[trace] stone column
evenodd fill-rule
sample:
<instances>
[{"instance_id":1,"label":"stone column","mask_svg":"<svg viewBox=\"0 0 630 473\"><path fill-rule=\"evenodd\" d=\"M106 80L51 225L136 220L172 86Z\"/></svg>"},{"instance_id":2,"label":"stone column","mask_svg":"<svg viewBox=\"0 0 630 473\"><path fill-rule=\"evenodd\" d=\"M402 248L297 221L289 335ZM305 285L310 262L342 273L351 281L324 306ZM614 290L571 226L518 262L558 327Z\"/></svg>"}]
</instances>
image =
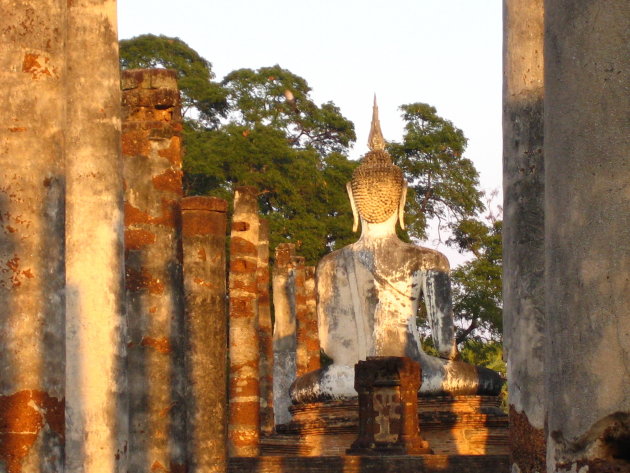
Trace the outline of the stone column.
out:
<instances>
[{"instance_id":1,"label":"stone column","mask_svg":"<svg viewBox=\"0 0 630 473\"><path fill-rule=\"evenodd\" d=\"M230 456L244 456L251 457L259 455L260 420L259 371L260 345L258 335L257 291L257 274L259 221L256 189L251 187L237 187L235 191L230 247L229 304L230 323L229 332L230 365L228 446Z\"/></svg>"},{"instance_id":2,"label":"stone column","mask_svg":"<svg viewBox=\"0 0 630 473\"><path fill-rule=\"evenodd\" d=\"M227 321L226 298L226 260L225 249L227 218L227 201L212 197L187 197L182 200L182 232L185 298L187 352L186 363L188 379L187 406L188 452L188 471L192 473L225 473L227 469L227 392Z\"/></svg>"},{"instance_id":3,"label":"stone column","mask_svg":"<svg viewBox=\"0 0 630 473\"><path fill-rule=\"evenodd\" d=\"M304 271L304 306L301 310L296 291L297 321L297 346L296 350L297 366L297 377L318 369L321 367L320 358L320 348L318 332L318 322L316 308L315 271L315 266L305 266Z\"/></svg>"},{"instance_id":4,"label":"stone column","mask_svg":"<svg viewBox=\"0 0 630 473\"><path fill-rule=\"evenodd\" d=\"M630 70L628 66L628 45L630 41L630 4L625 0L603 2L545 1L545 182L546 356L547 412L548 428L547 471L626 471L630 464L630 270L630 135L628 131L630 103Z\"/></svg>"},{"instance_id":5,"label":"stone column","mask_svg":"<svg viewBox=\"0 0 630 473\"><path fill-rule=\"evenodd\" d=\"M58 33L65 19L65 2L40 1L35 9L30 2L4 1L0 18L0 77L2 84L2 105L0 109L0 434L0 471L15 472L21 471L56 473L63 469L65 332L64 267L64 193L65 61L64 36Z\"/></svg>"},{"instance_id":6,"label":"stone column","mask_svg":"<svg viewBox=\"0 0 630 473\"><path fill-rule=\"evenodd\" d=\"M74 0L67 4L66 22L56 27L66 35L66 125L65 129L66 175L66 421L65 472L127 472L128 430L128 407L126 403L126 320L124 311L123 234L123 190L120 139L120 82L115 1Z\"/></svg>"},{"instance_id":7,"label":"stone column","mask_svg":"<svg viewBox=\"0 0 630 473\"><path fill-rule=\"evenodd\" d=\"M274 431L273 402L273 346L272 323L270 301L269 252L269 225L267 219L260 219L258 250L257 283L258 289L258 307L260 350L260 391L261 413L261 434L270 436Z\"/></svg>"},{"instance_id":8,"label":"stone column","mask_svg":"<svg viewBox=\"0 0 630 473\"><path fill-rule=\"evenodd\" d=\"M274 329L273 336L274 364L273 368L274 416L276 425L289 422L291 418L288 408L291 403L289 395L289 387L296 378L296 326L295 307L294 272L292 266L292 262L295 255L295 244L284 243L277 246L275 252L275 262L272 275L272 285L274 312Z\"/></svg>"},{"instance_id":9,"label":"stone column","mask_svg":"<svg viewBox=\"0 0 630 473\"><path fill-rule=\"evenodd\" d=\"M182 195L181 118L179 94L175 71L156 69L124 71L122 77L123 99L123 162L125 185L125 247L127 312L129 327L130 459L130 470L148 473L153 468L171 469L185 463L185 427L183 363L183 309L178 206Z\"/></svg>"},{"instance_id":10,"label":"stone column","mask_svg":"<svg viewBox=\"0 0 630 473\"><path fill-rule=\"evenodd\" d=\"M507 361L510 411L510 430L512 450L512 461L523 473L544 472L546 450L544 428L546 411L544 393L544 207L543 98L543 0L504 0L503 147L504 193L503 250L504 344Z\"/></svg>"}]
</instances>

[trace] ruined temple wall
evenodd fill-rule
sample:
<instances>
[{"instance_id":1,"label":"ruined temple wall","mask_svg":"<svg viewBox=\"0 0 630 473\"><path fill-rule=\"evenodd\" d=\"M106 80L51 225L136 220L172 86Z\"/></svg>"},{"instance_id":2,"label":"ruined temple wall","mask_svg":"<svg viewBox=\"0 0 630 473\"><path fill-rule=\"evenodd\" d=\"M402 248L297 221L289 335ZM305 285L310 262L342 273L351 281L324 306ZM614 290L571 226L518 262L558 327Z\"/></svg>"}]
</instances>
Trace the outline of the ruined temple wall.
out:
<instances>
[{"instance_id":1,"label":"ruined temple wall","mask_svg":"<svg viewBox=\"0 0 630 473\"><path fill-rule=\"evenodd\" d=\"M546 162L545 191L546 245L546 374L548 417L548 471L567 471L589 463L590 471L626 471L613 469L622 465L612 457L625 455L627 469L630 446L630 279L628 274L630 266L630 140L628 114L630 107L628 56L630 40L630 4L625 0L604 2L555 0L545 2L545 154Z\"/></svg>"},{"instance_id":2,"label":"ruined temple wall","mask_svg":"<svg viewBox=\"0 0 630 473\"><path fill-rule=\"evenodd\" d=\"M124 70L122 77L123 127L122 144L125 186L125 250L126 306L129 327L128 358L130 413L130 468L138 472L149 472L153 468L175 468L185 463L185 436L183 334L183 300L179 205L182 195L181 111L176 72L162 69Z\"/></svg>"},{"instance_id":3,"label":"ruined temple wall","mask_svg":"<svg viewBox=\"0 0 630 473\"><path fill-rule=\"evenodd\" d=\"M544 179L545 175L544 154L543 114L544 88L543 84L544 14L543 0L504 0L503 75L503 215L503 300L504 344L508 370L512 461L524 473L544 470L546 450L544 429L546 410L544 379L544 303Z\"/></svg>"},{"instance_id":4,"label":"ruined temple wall","mask_svg":"<svg viewBox=\"0 0 630 473\"><path fill-rule=\"evenodd\" d=\"M65 20L65 2L51 1L39 2L37 9L25 2L9 1L3 3L0 20L0 79L3 85L0 120L0 472L59 472L63 463L64 411L65 320L64 213L65 171L64 131L65 124L65 43L60 31Z\"/></svg>"}]
</instances>

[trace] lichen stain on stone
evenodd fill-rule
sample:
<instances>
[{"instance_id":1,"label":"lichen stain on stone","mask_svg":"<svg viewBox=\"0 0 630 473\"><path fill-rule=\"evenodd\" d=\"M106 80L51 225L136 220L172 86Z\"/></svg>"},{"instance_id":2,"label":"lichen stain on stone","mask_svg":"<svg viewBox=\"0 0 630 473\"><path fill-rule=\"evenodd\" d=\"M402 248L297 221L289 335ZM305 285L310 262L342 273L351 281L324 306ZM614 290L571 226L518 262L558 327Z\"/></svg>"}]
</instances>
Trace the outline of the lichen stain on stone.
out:
<instances>
[{"instance_id":1,"label":"lichen stain on stone","mask_svg":"<svg viewBox=\"0 0 630 473\"><path fill-rule=\"evenodd\" d=\"M153 233L146 230L139 229L135 230L129 229L124 232L125 248L127 250L139 250L143 248L156 242L156 235Z\"/></svg>"},{"instance_id":2,"label":"lichen stain on stone","mask_svg":"<svg viewBox=\"0 0 630 473\"><path fill-rule=\"evenodd\" d=\"M129 267L126 268L125 281L127 290L134 292L137 292L142 290L146 290L151 294L157 295L163 293L165 288L165 284L150 274L146 268L140 268L139 270Z\"/></svg>"},{"instance_id":3,"label":"lichen stain on stone","mask_svg":"<svg viewBox=\"0 0 630 473\"><path fill-rule=\"evenodd\" d=\"M215 285L210 282L198 277L196 277L195 279L194 277L194 282L198 285L211 289L215 289L216 287Z\"/></svg>"},{"instance_id":4,"label":"lichen stain on stone","mask_svg":"<svg viewBox=\"0 0 630 473\"><path fill-rule=\"evenodd\" d=\"M24 57L22 67L22 72L32 74L32 79L38 79L43 76L55 78L57 77L57 68L50 64L50 58L31 53L27 53Z\"/></svg>"},{"instance_id":5,"label":"lichen stain on stone","mask_svg":"<svg viewBox=\"0 0 630 473\"><path fill-rule=\"evenodd\" d=\"M8 280L13 288L21 286L24 278L32 279L34 276L31 269L26 269L24 270L20 269L20 258L15 254L14 257L4 263L4 267L0 267L0 274L8 275ZM0 280L0 286L6 287L7 285L4 280Z\"/></svg>"},{"instance_id":6,"label":"lichen stain on stone","mask_svg":"<svg viewBox=\"0 0 630 473\"><path fill-rule=\"evenodd\" d=\"M51 430L63 439L65 434L65 419L64 408L65 402L40 391L24 390L9 396L0 396L0 461L4 461L8 473L22 473L22 461L26 457L36 441L41 429L47 424Z\"/></svg>"},{"instance_id":7,"label":"lichen stain on stone","mask_svg":"<svg viewBox=\"0 0 630 473\"><path fill-rule=\"evenodd\" d=\"M181 142L180 138L177 136L175 136L170 139L169 147L158 151L158 155L167 159L174 165L179 167L182 161Z\"/></svg>"},{"instance_id":8,"label":"lichen stain on stone","mask_svg":"<svg viewBox=\"0 0 630 473\"><path fill-rule=\"evenodd\" d=\"M133 131L125 131L122 135L122 155L127 156L135 157L137 156L148 157L151 152L151 145L147 138L147 132L143 130L135 130Z\"/></svg>"},{"instance_id":9,"label":"lichen stain on stone","mask_svg":"<svg viewBox=\"0 0 630 473\"><path fill-rule=\"evenodd\" d=\"M166 337L161 337L157 338L153 337L143 337L142 341L141 341L140 345L144 347L148 347L152 348L161 353L166 354L171 353L172 349L170 342Z\"/></svg>"},{"instance_id":10,"label":"lichen stain on stone","mask_svg":"<svg viewBox=\"0 0 630 473\"><path fill-rule=\"evenodd\" d=\"M125 227L127 227L138 224L150 224L161 225L169 227L175 227L176 223L175 207L176 203L172 200L162 199L161 214L159 217L154 217L133 206L129 202L125 202L124 207L124 215Z\"/></svg>"},{"instance_id":11,"label":"lichen stain on stone","mask_svg":"<svg viewBox=\"0 0 630 473\"><path fill-rule=\"evenodd\" d=\"M10 132L14 133L23 132L27 130L27 128L25 127L12 127L8 128Z\"/></svg>"},{"instance_id":12,"label":"lichen stain on stone","mask_svg":"<svg viewBox=\"0 0 630 473\"><path fill-rule=\"evenodd\" d=\"M152 178L152 182L155 189L167 192L171 192L179 196L183 195L182 180L183 174L181 170L167 169L165 172Z\"/></svg>"}]
</instances>

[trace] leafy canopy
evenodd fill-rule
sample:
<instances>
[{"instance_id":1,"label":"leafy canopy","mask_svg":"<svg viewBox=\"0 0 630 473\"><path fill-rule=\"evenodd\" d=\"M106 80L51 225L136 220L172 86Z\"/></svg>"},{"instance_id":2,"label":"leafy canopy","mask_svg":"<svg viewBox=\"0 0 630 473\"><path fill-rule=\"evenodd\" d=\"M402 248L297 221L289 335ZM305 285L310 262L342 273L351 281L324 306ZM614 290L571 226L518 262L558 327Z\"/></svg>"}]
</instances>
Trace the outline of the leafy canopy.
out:
<instances>
[{"instance_id":1,"label":"leafy canopy","mask_svg":"<svg viewBox=\"0 0 630 473\"><path fill-rule=\"evenodd\" d=\"M457 222L467 217L471 217L484 208L481 198L482 194L479 188L478 173L471 161L463 156L467 143L464 133L449 121L439 116L435 108L425 103L414 103L401 106L402 116L406 123L402 143L393 142L387 147L394 161L403 171L409 186L407 210L409 217L408 231L411 237L425 239L428 222L436 217L440 222Z\"/></svg>"},{"instance_id":2,"label":"leafy canopy","mask_svg":"<svg viewBox=\"0 0 630 473\"><path fill-rule=\"evenodd\" d=\"M214 82L211 64L180 39L162 36L144 35L121 42L121 68L168 67L176 70L186 113L183 135L185 147L184 166L184 186L187 195L215 195L232 201L234 186L251 185L259 189L260 210L270 221L270 241L273 249L278 243L290 241L299 244L301 254L313 265L326 253L353 241L351 209L345 191L345 183L349 180L356 163L348 160L345 154L356 138L353 125L332 102L317 105L310 96L311 89L305 79L277 65L258 69L239 69L228 74L221 83Z\"/></svg>"}]
</instances>

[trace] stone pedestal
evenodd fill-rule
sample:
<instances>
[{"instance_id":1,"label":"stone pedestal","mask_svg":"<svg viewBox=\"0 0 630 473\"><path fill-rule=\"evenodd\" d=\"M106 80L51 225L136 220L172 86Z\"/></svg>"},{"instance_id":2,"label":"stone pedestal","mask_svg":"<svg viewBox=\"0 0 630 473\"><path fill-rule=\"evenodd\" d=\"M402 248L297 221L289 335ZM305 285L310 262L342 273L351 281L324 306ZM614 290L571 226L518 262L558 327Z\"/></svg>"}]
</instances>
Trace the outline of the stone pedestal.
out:
<instances>
[{"instance_id":1,"label":"stone pedestal","mask_svg":"<svg viewBox=\"0 0 630 473\"><path fill-rule=\"evenodd\" d=\"M417 411L417 395L421 382L421 369L418 363L406 357L369 357L364 361L360 361L355 367L355 388L359 395L359 436L346 453L353 455L412 455L432 453L427 443L420 435Z\"/></svg>"}]
</instances>

